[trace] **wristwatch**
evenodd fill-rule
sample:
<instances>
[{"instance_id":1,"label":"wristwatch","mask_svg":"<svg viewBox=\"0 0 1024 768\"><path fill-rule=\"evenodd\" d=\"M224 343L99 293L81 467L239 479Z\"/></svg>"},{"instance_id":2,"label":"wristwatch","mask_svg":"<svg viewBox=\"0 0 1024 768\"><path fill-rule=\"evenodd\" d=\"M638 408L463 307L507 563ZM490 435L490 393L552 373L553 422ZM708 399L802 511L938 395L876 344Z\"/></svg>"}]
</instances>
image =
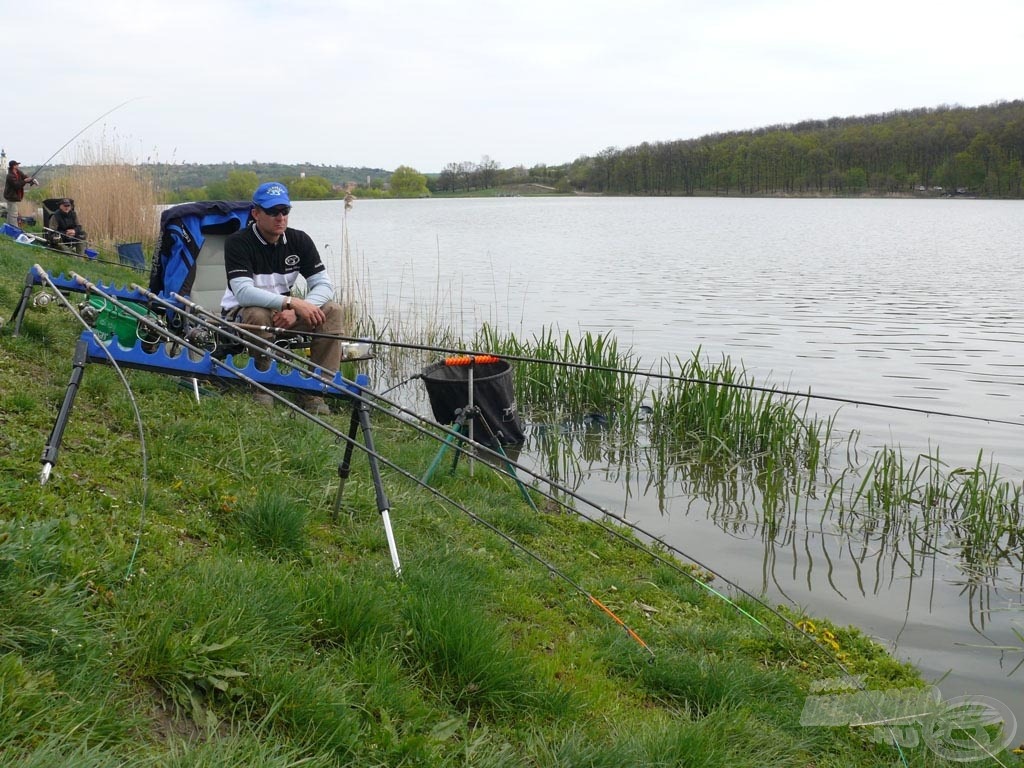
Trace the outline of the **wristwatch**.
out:
<instances>
[{"instance_id":1,"label":"wristwatch","mask_svg":"<svg viewBox=\"0 0 1024 768\"><path fill-rule=\"evenodd\" d=\"M284 302L284 309L288 309L289 311L292 307L292 301L291 296L286 296Z\"/></svg>"}]
</instances>

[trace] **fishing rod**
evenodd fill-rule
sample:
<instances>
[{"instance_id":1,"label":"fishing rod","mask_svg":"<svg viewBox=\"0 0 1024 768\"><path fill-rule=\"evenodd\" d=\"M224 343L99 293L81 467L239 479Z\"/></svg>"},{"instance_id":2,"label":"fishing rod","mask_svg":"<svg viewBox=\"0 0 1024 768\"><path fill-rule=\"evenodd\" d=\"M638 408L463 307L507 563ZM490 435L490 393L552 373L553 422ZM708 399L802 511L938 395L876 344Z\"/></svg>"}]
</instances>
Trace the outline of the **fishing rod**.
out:
<instances>
[{"instance_id":1,"label":"fishing rod","mask_svg":"<svg viewBox=\"0 0 1024 768\"><path fill-rule=\"evenodd\" d=\"M775 634L769 627L724 595L713 588L703 580L697 578L689 571L682 569L678 561L668 559L649 549L642 548L639 543L601 521L582 513L549 494L538 491L564 508L599 526L605 531L630 546L635 547L681 574L686 578L708 591L736 609L770 634ZM745 594L760 606L783 622L785 626L814 648L816 653L823 654L829 662L836 665L847 677L852 679L851 673L835 652L819 643L812 634L766 603L762 600L676 547L668 545L668 549L694 562L708 572L717 575L724 581ZM232 334L225 326L236 328L236 324L225 324L222 319L178 295L173 295L174 300L180 302L178 306L162 301L163 305L178 311L183 304L192 311L191 318L201 324L205 322L199 314L217 322L215 331L228 339L245 346L246 340L243 336L251 337L251 343L261 350L268 348L268 339L246 332L243 328ZM437 492L423 481L398 467L393 467L400 473L444 500L476 522L480 523L507 541L515 548L524 551L528 556L549 567L544 561L524 548L501 531L477 516L462 505ZM619 523L626 525L648 537L652 541L659 541L656 537L622 517L611 515L602 508L567 488L561 487L563 492L600 511L607 516L616 518ZM574 588L581 592L593 604L609 615L614 620L626 629L632 639L653 654L644 642L610 610L578 585L574 584ZM283 358L295 359L298 355L291 350L281 348L270 344L271 355L281 362ZM893 742L900 754L903 764L907 764L898 740L893 733ZM509 462L537 478L541 476L529 469ZM855 679L855 685L863 690L864 683ZM427 430L426 434L435 439L440 439L433 433ZM892 727L883 722L883 726L892 734ZM552 487L558 487L555 483L542 477ZM423 431L416 423L404 422ZM376 400L386 402L386 399L373 395ZM410 413L405 408L397 407L400 412ZM417 420L428 421L413 413ZM393 417L397 417L393 412L383 411ZM565 576L553 570L556 575ZM462 450L461 446L456 446L457 450ZM494 465L495 471L501 471Z\"/></svg>"},{"instance_id":2,"label":"fishing rod","mask_svg":"<svg viewBox=\"0 0 1024 768\"><path fill-rule=\"evenodd\" d=\"M636 632L610 609L573 579L518 541L471 511L466 507L383 456L369 445L362 445L349 434L345 433L248 376L230 364L211 358L213 362L239 379L284 403L294 411L353 447L357 447L372 458L422 487L444 502L460 510L472 520L482 525L560 578L616 622L639 645L653 657L653 651ZM165 338L193 352L204 355L208 352L169 330L153 319L136 311L126 303L106 293L86 279L73 274L73 278L92 292L110 302ZM389 544L392 549L392 559L397 574L401 574L387 510L382 510ZM366 402L363 398L346 390L346 395L361 403Z\"/></svg>"},{"instance_id":3,"label":"fishing rod","mask_svg":"<svg viewBox=\"0 0 1024 768\"><path fill-rule=\"evenodd\" d=\"M229 331L225 326L236 327L183 296L172 293L176 305L137 285L131 287L162 307L179 312L182 305L192 312L189 316L201 326L247 348L255 350L287 365L299 364L308 368L311 364L307 358L292 351L278 347L262 337L243 329L240 334ZM725 602L770 633L769 629L759 620L732 600L689 572L676 561L644 548L637 542L599 520L575 510L551 492L546 492L537 488L538 493L558 505L601 527L605 532L639 550L689 579ZM473 448L483 451L493 459L519 470L547 484L552 488L622 522L654 542L659 539L630 521L612 514L594 502L495 451L486 445L475 443L471 449L457 443L451 446L462 455L471 456ZM439 429L448 436L466 440L461 433L427 419L394 401L370 393L370 399L358 398L368 406L396 419L396 412L412 417L415 421L402 422L419 432L437 441L443 440L435 432L418 423L427 424L435 430ZM714 573L727 583L757 601L756 597L681 550L670 548L709 573ZM491 466L493 470L518 482L512 471L503 469L492 461ZM315 379L332 387L334 381L318 373L316 368L311 375ZM382 407L381 401L392 410Z\"/></svg>"},{"instance_id":4,"label":"fishing rod","mask_svg":"<svg viewBox=\"0 0 1024 768\"><path fill-rule=\"evenodd\" d=\"M542 477L527 468L510 461L505 457L509 464L522 470L596 509L654 541L658 541L669 550L687 558L710 573L720 577L728 584L746 595L772 615L779 619L799 636L843 671L863 691L864 684L852 677L842 660L829 648L822 645L807 631L759 598L676 547L666 544L630 521L609 512L593 502L568 489ZM593 604L608 615L627 631L630 637L653 656L653 652L635 632L610 610L592 595L545 560L456 501L425 483L420 479L382 456L378 456L381 462L428 491L446 503L466 514L470 519L484 526L564 580ZM177 294L172 297L193 311L192 319L212 327L226 338L249 347L254 346L261 351L265 350L279 362L288 362L287 358L302 358L295 353L270 344L267 350L268 340L242 330L243 334L253 337L254 343L247 342L241 335L228 331L225 323L222 319ZM658 553L640 547L639 543L610 528L602 522L583 514L550 495L541 493L565 508L598 525L604 530L669 566L739 610L773 635L768 627L723 595L685 570L676 562L663 557ZM344 435L311 414L304 414L313 421L344 440ZM168 308L180 311L180 307L170 303L149 292L149 297ZM899 752L902 762L907 765L898 740L893 733L893 742ZM197 312L215 320L218 324L208 323L198 316ZM396 418L394 413L384 410L380 405L372 404L379 410ZM892 728L883 720L882 725L892 733ZM412 413L419 420L430 423L418 414ZM372 452L360 445L360 449L368 453ZM425 432L436 439L436 435L428 431ZM399 406L399 410L410 413ZM303 413L301 408L294 409ZM418 428L416 424L409 425Z\"/></svg>"},{"instance_id":5,"label":"fishing rod","mask_svg":"<svg viewBox=\"0 0 1024 768\"><path fill-rule=\"evenodd\" d=\"M91 127L101 120L115 111L128 104L143 97L140 96L131 98L123 102L108 110L95 119L80 130L59 148L39 166L31 175L34 180L40 171L44 168L64 149Z\"/></svg>"},{"instance_id":6,"label":"fishing rod","mask_svg":"<svg viewBox=\"0 0 1024 768\"><path fill-rule=\"evenodd\" d=\"M30 233L26 233L44 242L42 246L52 251L83 259L92 262L96 262L129 268L136 272L145 272L147 268L125 263L119 260L115 261L91 256L68 251L60 247L59 243L53 244L46 238ZM67 237L70 243L81 243L100 254L111 254L110 250L101 247L82 238L66 235L58 230L44 226L43 230L57 235L62 238ZM38 245L41 243L32 243Z\"/></svg>"},{"instance_id":7,"label":"fishing rod","mask_svg":"<svg viewBox=\"0 0 1024 768\"><path fill-rule=\"evenodd\" d=\"M841 397L767 387L741 383L709 380L648 371L635 370L590 364L513 355L501 354L504 359L517 362L552 365L560 367L636 376L652 379L711 386L804 399L829 401L846 404L914 413L930 416L939 416L987 423L1024 427L1024 422L990 417L977 416ZM493 352L457 349L409 343L369 340L373 344L420 351L436 352L444 354L481 356L497 354ZM271 326L247 325L243 327L281 335L298 334L319 338L332 338L342 341L367 342L366 338L282 329Z\"/></svg>"},{"instance_id":8,"label":"fishing rod","mask_svg":"<svg viewBox=\"0 0 1024 768\"><path fill-rule=\"evenodd\" d=\"M727 584L774 613L773 609L750 592L677 547L667 544L634 522L612 512L564 485L559 484L528 467L518 463L482 444L476 443L473 447L484 452L491 457L546 484L551 488L590 507L652 541L657 541L671 551L721 579ZM231 333L224 325L235 328L246 324L228 324L220 317L180 295L172 294L173 300L192 311L190 317L203 326L237 343L255 347L281 362L292 364L299 362L308 366L308 359L292 351L275 346L266 339L241 327L239 333ZM647 549L599 519L585 514L578 509L570 506L553 493L534 488L536 492L563 508L602 528L606 533L634 547L688 578L701 588L713 594L763 628L770 632L763 623L736 603L682 567L679 563ZM423 423L466 442L465 437L458 432L436 423L397 403L371 392L370 406L391 417L396 417L396 413L412 417L416 421L403 421L411 428L436 440L443 440L436 433L418 423ZM136 285L131 287L164 307L179 311L179 307ZM491 467L494 471L517 480L511 471L505 470L491 462ZM456 443L453 447L462 455L472 456L472 449ZM385 403L391 411L378 404ZM322 378L323 383L329 383L328 379Z\"/></svg>"},{"instance_id":9,"label":"fishing rod","mask_svg":"<svg viewBox=\"0 0 1024 768\"><path fill-rule=\"evenodd\" d=\"M89 262L96 262L130 269L137 273L146 273L146 267L138 267L131 264L126 264L123 262L100 258L98 256L94 258L83 254L82 255L68 251L62 248L51 246L45 238L30 232L25 233L34 239L31 245L44 248L49 251ZM93 248L99 253L110 254L110 250L98 247Z\"/></svg>"}]
</instances>

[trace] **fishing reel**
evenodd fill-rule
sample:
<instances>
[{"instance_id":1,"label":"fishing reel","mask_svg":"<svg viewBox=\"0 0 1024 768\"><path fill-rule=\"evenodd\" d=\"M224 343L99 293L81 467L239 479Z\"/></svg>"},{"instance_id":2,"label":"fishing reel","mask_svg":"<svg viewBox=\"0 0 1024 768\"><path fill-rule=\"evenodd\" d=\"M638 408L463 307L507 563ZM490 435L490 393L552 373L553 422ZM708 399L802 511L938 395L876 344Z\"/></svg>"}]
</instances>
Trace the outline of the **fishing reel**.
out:
<instances>
[{"instance_id":1,"label":"fishing reel","mask_svg":"<svg viewBox=\"0 0 1024 768\"><path fill-rule=\"evenodd\" d=\"M35 308L44 309L50 305L54 300L56 298L46 291L40 291L35 294L32 299L32 306Z\"/></svg>"},{"instance_id":2,"label":"fishing reel","mask_svg":"<svg viewBox=\"0 0 1024 768\"><path fill-rule=\"evenodd\" d=\"M214 333L210 329L203 327L195 326L188 329L184 337L190 344L211 353L215 352L217 348L217 341Z\"/></svg>"},{"instance_id":3,"label":"fishing reel","mask_svg":"<svg viewBox=\"0 0 1024 768\"><path fill-rule=\"evenodd\" d=\"M78 305L79 316L91 327L95 327L101 312L101 308L88 302L83 302ZM34 306L37 300L46 294L40 292L33 300ZM49 303L49 298L42 306L46 307Z\"/></svg>"}]
</instances>

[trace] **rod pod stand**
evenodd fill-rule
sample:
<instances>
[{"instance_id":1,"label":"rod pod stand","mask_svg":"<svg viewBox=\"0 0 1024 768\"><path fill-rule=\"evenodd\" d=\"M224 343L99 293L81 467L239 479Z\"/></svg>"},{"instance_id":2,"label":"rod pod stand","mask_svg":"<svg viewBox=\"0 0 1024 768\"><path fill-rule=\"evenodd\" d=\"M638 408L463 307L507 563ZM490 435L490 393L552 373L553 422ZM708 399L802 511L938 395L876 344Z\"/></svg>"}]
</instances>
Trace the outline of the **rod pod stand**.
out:
<instances>
[{"instance_id":1,"label":"rod pod stand","mask_svg":"<svg viewBox=\"0 0 1024 768\"><path fill-rule=\"evenodd\" d=\"M336 522L339 518L342 494L350 473L351 460L358 430L362 430L364 442L366 446L378 511L382 519L394 571L397 577L401 575L401 566L389 514L390 505L383 486L378 464L369 421L369 406L363 401L353 402L346 449L338 466L339 482L331 519Z\"/></svg>"},{"instance_id":2,"label":"rod pod stand","mask_svg":"<svg viewBox=\"0 0 1024 768\"><path fill-rule=\"evenodd\" d=\"M60 411L42 457L41 483L45 484L57 459L60 443L87 364L92 361L107 362L92 349L94 345L103 349L113 362L165 374L181 374L184 367L194 374L201 370L204 377L226 378L243 381L273 395L293 409L342 438L342 434L326 423L285 400L269 388L279 384L294 389L296 384L288 376L250 369L241 370L216 359L209 352L170 332L165 328L157 328L152 318L137 312L124 302L81 277L73 276L88 292L101 296L174 344L195 353L200 359L194 360L188 355L169 356L157 351L145 352L137 339L132 349L121 347L115 340L109 345L96 342L94 331L87 331L81 335L76 347L71 376ZM383 522L395 575L400 575L400 563L389 515L389 503L384 491L369 423L369 407L359 392L359 386L338 388L336 373L327 392L321 384L317 391L341 396L352 403L353 412L349 438L343 464L349 466L357 427L362 427L379 509ZM344 485L340 482L336 502L337 510ZM312 378L319 379L323 372L317 367Z\"/></svg>"},{"instance_id":3,"label":"rod pod stand","mask_svg":"<svg viewBox=\"0 0 1024 768\"><path fill-rule=\"evenodd\" d=\"M453 445L456 439L460 439L466 434L472 442L472 426L474 419L480 412L478 406L467 406L456 411L457 418L452 427L452 433L448 434L421 480L424 485L429 484L444 455ZM516 473L516 468L505 452L500 441L494 433L485 419L480 419L489 433L493 450L501 455L506 465L506 471L515 481L523 497L535 512L539 511L525 486ZM461 455L461 451L455 451L452 464L451 471L455 471ZM475 444L471 443L470 451Z\"/></svg>"}]
</instances>

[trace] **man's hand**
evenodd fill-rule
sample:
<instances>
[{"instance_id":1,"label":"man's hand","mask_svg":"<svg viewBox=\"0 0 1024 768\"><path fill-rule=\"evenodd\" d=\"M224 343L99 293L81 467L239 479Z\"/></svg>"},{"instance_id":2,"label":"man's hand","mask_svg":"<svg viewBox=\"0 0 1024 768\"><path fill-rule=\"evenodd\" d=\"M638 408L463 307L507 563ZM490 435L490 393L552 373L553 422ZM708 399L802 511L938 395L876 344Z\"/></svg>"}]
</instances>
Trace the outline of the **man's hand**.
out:
<instances>
[{"instance_id":1,"label":"man's hand","mask_svg":"<svg viewBox=\"0 0 1024 768\"><path fill-rule=\"evenodd\" d=\"M274 327L284 329L291 329L297 324L298 318L294 309L283 309L272 314L272 322Z\"/></svg>"},{"instance_id":2,"label":"man's hand","mask_svg":"<svg viewBox=\"0 0 1024 768\"><path fill-rule=\"evenodd\" d=\"M320 307L306 300L292 297L291 301L292 311L296 317L296 321L301 321L313 329L322 325L326 319L326 315ZM285 309L285 314L289 311Z\"/></svg>"}]
</instances>

